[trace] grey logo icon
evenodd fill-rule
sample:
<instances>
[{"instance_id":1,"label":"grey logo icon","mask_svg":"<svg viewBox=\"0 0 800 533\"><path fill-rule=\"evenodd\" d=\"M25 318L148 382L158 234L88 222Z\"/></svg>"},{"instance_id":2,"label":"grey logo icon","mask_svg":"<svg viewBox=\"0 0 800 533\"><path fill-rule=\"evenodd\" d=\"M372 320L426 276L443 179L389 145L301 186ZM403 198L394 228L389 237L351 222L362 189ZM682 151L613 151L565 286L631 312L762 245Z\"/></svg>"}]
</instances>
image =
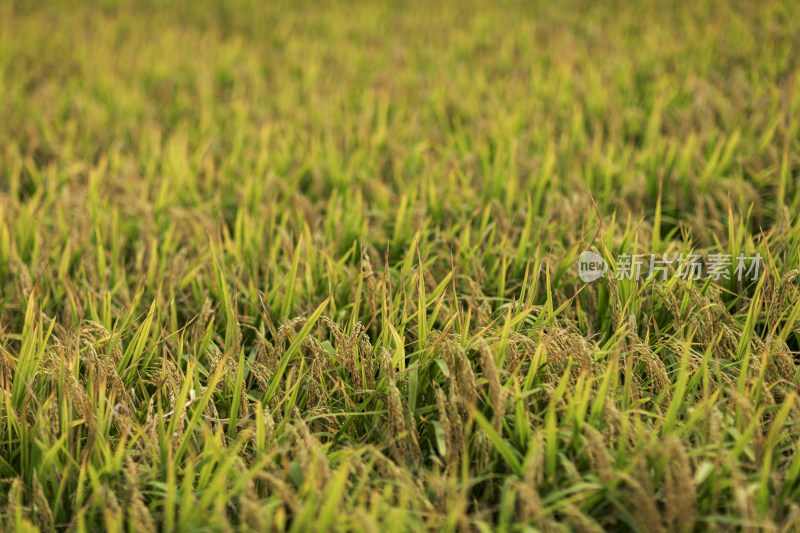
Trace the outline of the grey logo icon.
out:
<instances>
[{"instance_id":1,"label":"grey logo icon","mask_svg":"<svg viewBox=\"0 0 800 533\"><path fill-rule=\"evenodd\" d=\"M608 263L598 254L591 251L584 251L579 258L579 276L582 281L588 283L604 277L608 269Z\"/></svg>"}]
</instances>

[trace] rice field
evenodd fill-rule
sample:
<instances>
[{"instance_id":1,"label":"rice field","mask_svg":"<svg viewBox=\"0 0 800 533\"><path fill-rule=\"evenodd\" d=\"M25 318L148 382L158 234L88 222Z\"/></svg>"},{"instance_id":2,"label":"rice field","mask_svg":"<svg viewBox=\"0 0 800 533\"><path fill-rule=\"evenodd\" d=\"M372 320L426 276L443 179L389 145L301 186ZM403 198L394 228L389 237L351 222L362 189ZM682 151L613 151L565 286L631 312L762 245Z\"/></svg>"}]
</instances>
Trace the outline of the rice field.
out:
<instances>
[{"instance_id":1,"label":"rice field","mask_svg":"<svg viewBox=\"0 0 800 533\"><path fill-rule=\"evenodd\" d=\"M243 531L788 532L800 530L800 88L800 3L789 1L485 2L304 2L18 1L0 3L0 523L2 531Z\"/></svg>"}]
</instances>

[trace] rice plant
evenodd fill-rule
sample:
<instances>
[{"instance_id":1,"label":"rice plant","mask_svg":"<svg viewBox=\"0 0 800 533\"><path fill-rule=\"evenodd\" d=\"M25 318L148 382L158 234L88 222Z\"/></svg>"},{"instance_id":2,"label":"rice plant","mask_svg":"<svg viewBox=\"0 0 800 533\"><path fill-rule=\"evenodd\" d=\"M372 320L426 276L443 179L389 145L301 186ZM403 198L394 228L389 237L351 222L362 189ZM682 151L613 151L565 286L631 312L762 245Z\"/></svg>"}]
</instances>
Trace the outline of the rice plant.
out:
<instances>
[{"instance_id":1,"label":"rice plant","mask_svg":"<svg viewBox=\"0 0 800 533\"><path fill-rule=\"evenodd\" d=\"M795 531L800 529L800 358L800 3L780 1L494 2L227 2L4 1L0 10L0 531L678 531ZM592 281L582 279L585 251L607 270ZM637 260L650 275L631 275Z\"/></svg>"}]
</instances>

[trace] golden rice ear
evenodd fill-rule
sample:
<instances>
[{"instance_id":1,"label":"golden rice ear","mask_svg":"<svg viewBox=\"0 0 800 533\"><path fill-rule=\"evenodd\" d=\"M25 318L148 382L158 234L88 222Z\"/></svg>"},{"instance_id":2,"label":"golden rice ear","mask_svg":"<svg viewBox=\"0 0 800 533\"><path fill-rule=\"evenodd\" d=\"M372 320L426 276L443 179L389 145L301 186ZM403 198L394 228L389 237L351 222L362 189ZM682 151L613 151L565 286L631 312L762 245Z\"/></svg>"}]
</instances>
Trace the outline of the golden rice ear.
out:
<instances>
[{"instance_id":1,"label":"golden rice ear","mask_svg":"<svg viewBox=\"0 0 800 533\"><path fill-rule=\"evenodd\" d=\"M364 387L371 389L375 387L375 358L374 351L369 339L366 335L362 335L359 339L359 356L364 368L364 373L366 377Z\"/></svg>"},{"instance_id":2,"label":"golden rice ear","mask_svg":"<svg viewBox=\"0 0 800 533\"><path fill-rule=\"evenodd\" d=\"M694 530L697 511L697 499L691 465L684 446L678 439L673 437L667 439L663 442L664 454L667 460L664 476L665 520L670 530L681 532L688 532Z\"/></svg>"},{"instance_id":3,"label":"golden rice ear","mask_svg":"<svg viewBox=\"0 0 800 533\"><path fill-rule=\"evenodd\" d=\"M124 527L124 520L123 511L116 495L107 487L103 487L102 492L97 495L102 494L102 512L104 523L108 528L110 530L122 531Z\"/></svg>"},{"instance_id":4,"label":"golden rice ear","mask_svg":"<svg viewBox=\"0 0 800 533\"><path fill-rule=\"evenodd\" d=\"M502 386L500 380L498 371L495 360L495 357L485 340L481 339L478 346L483 377L487 380L492 400L493 414L493 423L495 430L499 432L501 427L503 418L505 414L505 408L507 393Z\"/></svg>"},{"instance_id":5,"label":"golden rice ear","mask_svg":"<svg viewBox=\"0 0 800 533\"><path fill-rule=\"evenodd\" d=\"M624 497L630 502L632 509L636 527L642 531L664 533L666 530L661 520L661 516L656 505L656 498L651 488L644 485L637 479L627 474L616 474L621 478L626 489Z\"/></svg>"},{"instance_id":6,"label":"golden rice ear","mask_svg":"<svg viewBox=\"0 0 800 533\"><path fill-rule=\"evenodd\" d=\"M447 466L452 467L456 464L456 460L453 431L450 424L450 417L444 394L439 386L435 385L436 404L439 416L438 421L443 433L445 449L444 459Z\"/></svg>"},{"instance_id":7,"label":"golden rice ear","mask_svg":"<svg viewBox=\"0 0 800 533\"><path fill-rule=\"evenodd\" d=\"M82 385L78 381L71 372L67 372L65 378L65 383L66 395L74 407L76 412L82 419L88 430L90 436L94 435L96 428L96 420L92 402Z\"/></svg>"},{"instance_id":8,"label":"golden rice ear","mask_svg":"<svg viewBox=\"0 0 800 533\"><path fill-rule=\"evenodd\" d=\"M139 481L138 466L130 456L126 458L125 476L126 484L126 492L124 508L129 521L133 526L136 531L153 531L157 528L155 522L145 502L139 487L140 479Z\"/></svg>"},{"instance_id":9,"label":"golden rice ear","mask_svg":"<svg viewBox=\"0 0 800 533\"><path fill-rule=\"evenodd\" d=\"M652 384L655 394L664 394L667 405L671 398L671 393L670 389L671 383L664 362L645 344L637 338L635 349L635 353L645 364L645 371Z\"/></svg>"},{"instance_id":10,"label":"golden rice ear","mask_svg":"<svg viewBox=\"0 0 800 533\"><path fill-rule=\"evenodd\" d=\"M573 530L580 533L603 533L605 530L596 522L583 513L576 505L569 503L560 510L566 516L567 520Z\"/></svg>"},{"instance_id":11,"label":"golden rice ear","mask_svg":"<svg viewBox=\"0 0 800 533\"><path fill-rule=\"evenodd\" d=\"M43 488L36 475L33 476L33 506L38 520L38 524L42 531L50 532L54 531L54 520L50 505L45 495Z\"/></svg>"},{"instance_id":12,"label":"golden rice ear","mask_svg":"<svg viewBox=\"0 0 800 533\"><path fill-rule=\"evenodd\" d=\"M12 531L16 529L16 523L21 521L24 511L24 503L23 503L25 488L23 481L19 478L15 478L12 482L7 495L8 503L7 509L5 514L8 530Z\"/></svg>"},{"instance_id":13,"label":"golden rice ear","mask_svg":"<svg viewBox=\"0 0 800 533\"><path fill-rule=\"evenodd\" d=\"M610 275L605 278L608 283L612 313L612 325L617 326L621 323L622 317L622 305L620 297L619 286L616 278L614 275Z\"/></svg>"},{"instance_id":14,"label":"golden rice ear","mask_svg":"<svg viewBox=\"0 0 800 533\"><path fill-rule=\"evenodd\" d=\"M0 346L0 391L10 392L11 390L14 368L12 365L13 361L11 355L4 347Z\"/></svg>"},{"instance_id":15,"label":"golden rice ear","mask_svg":"<svg viewBox=\"0 0 800 533\"><path fill-rule=\"evenodd\" d=\"M593 427L587 424L583 429L588 441L588 446L586 446L586 452L593 470L597 473L598 477L606 483L610 483L613 479L614 475L613 470L613 461L607 449L613 448L613 442L606 442L606 438L603 434Z\"/></svg>"},{"instance_id":16,"label":"golden rice ear","mask_svg":"<svg viewBox=\"0 0 800 533\"><path fill-rule=\"evenodd\" d=\"M33 289L33 284L29 269L26 264L14 256L9 263L10 271L11 275L14 276L16 283L15 283L21 293L21 297L20 301L27 301Z\"/></svg>"},{"instance_id":17,"label":"golden rice ear","mask_svg":"<svg viewBox=\"0 0 800 533\"><path fill-rule=\"evenodd\" d=\"M466 351L459 346L455 346L455 350L458 370L456 382L458 393L458 398L464 407L464 409L468 409L468 406L473 406L477 405L478 398L477 389L477 382L472 363L467 356Z\"/></svg>"}]
</instances>

